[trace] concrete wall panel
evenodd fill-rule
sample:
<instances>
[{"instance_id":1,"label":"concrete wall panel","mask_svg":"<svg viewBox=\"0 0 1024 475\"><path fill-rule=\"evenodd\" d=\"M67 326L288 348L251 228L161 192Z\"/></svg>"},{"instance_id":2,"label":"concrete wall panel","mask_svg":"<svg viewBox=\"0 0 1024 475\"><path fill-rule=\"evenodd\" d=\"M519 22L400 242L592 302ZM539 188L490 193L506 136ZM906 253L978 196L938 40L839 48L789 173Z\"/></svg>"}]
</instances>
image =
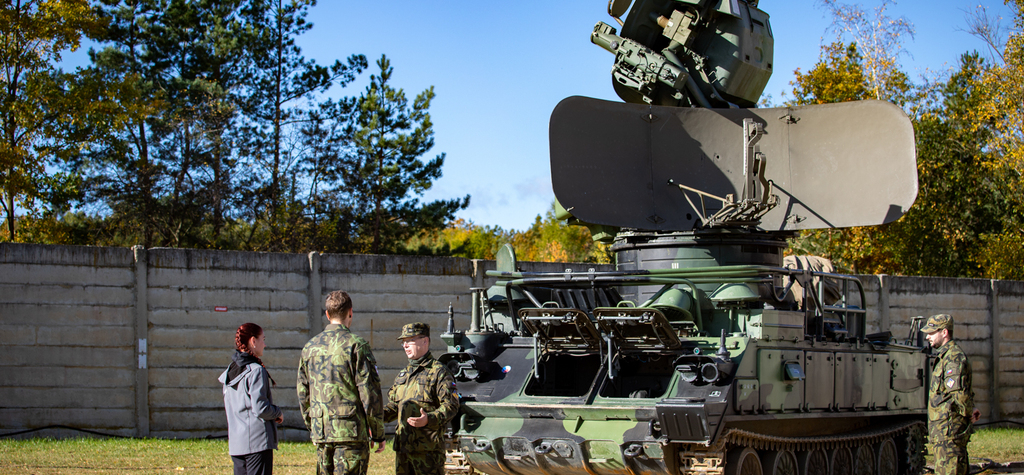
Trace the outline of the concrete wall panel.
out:
<instances>
[{"instance_id":1,"label":"concrete wall panel","mask_svg":"<svg viewBox=\"0 0 1024 475\"><path fill-rule=\"evenodd\" d=\"M1000 345L999 352L1000 357L1019 357L1024 356L1024 345L1019 343L1009 342L1004 342Z\"/></svg>"},{"instance_id":2,"label":"concrete wall panel","mask_svg":"<svg viewBox=\"0 0 1024 475\"><path fill-rule=\"evenodd\" d=\"M154 349L159 348L222 348L228 351L235 347L235 329L185 328L164 327L151 329L149 333L150 344Z\"/></svg>"},{"instance_id":3,"label":"concrete wall panel","mask_svg":"<svg viewBox=\"0 0 1024 475\"><path fill-rule=\"evenodd\" d=\"M1024 341L1024 327L1010 326L1003 326L1000 332L1000 338L1002 342L1009 344L1018 344Z\"/></svg>"},{"instance_id":4,"label":"concrete wall panel","mask_svg":"<svg viewBox=\"0 0 1024 475\"><path fill-rule=\"evenodd\" d=\"M262 310L241 310L229 307L223 313L212 308L195 310L181 309L157 309L150 312L149 322L155 326L206 327L215 327L235 330L242 324L248 322L254 322L267 329L308 329L308 314L303 310L270 311Z\"/></svg>"},{"instance_id":5,"label":"concrete wall panel","mask_svg":"<svg viewBox=\"0 0 1024 475\"><path fill-rule=\"evenodd\" d=\"M197 349L179 348L171 349L158 347L150 350L149 356L151 368L218 368L222 371L230 363L233 352L233 348ZM268 349L264 357L265 363L274 368L277 361L283 361L287 362L294 361L297 368L301 349L280 349L272 350Z\"/></svg>"},{"instance_id":6,"label":"concrete wall panel","mask_svg":"<svg viewBox=\"0 0 1024 475\"><path fill-rule=\"evenodd\" d=\"M359 303L358 310L363 312L382 313L403 313L442 312L446 314L449 303L453 305L467 299L457 299L462 296L455 293L447 294L422 294L381 292L376 294L368 294L350 293L353 303L353 309L356 310L355 303ZM468 303L465 307L468 311Z\"/></svg>"},{"instance_id":7,"label":"concrete wall panel","mask_svg":"<svg viewBox=\"0 0 1024 475\"><path fill-rule=\"evenodd\" d=\"M198 328L175 328L164 327L152 329L149 333L150 343L154 348L170 349L175 348L212 348L223 349L225 354L230 355L235 346L235 340L236 328L224 329ZM308 339L308 334L304 332L288 331L274 331L263 329L268 346L267 351L273 348L301 348Z\"/></svg>"},{"instance_id":8,"label":"concrete wall panel","mask_svg":"<svg viewBox=\"0 0 1024 475\"><path fill-rule=\"evenodd\" d=\"M283 272L302 273L303 269L308 269L307 256L300 254L272 253L183 249L170 249L163 248L148 250L148 265L151 269L168 268L197 269L230 269L246 271Z\"/></svg>"},{"instance_id":9,"label":"concrete wall panel","mask_svg":"<svg viewBox=\"0 0 1024 475\"><path fill-rule=\"evenodd\" d=\"M37 327L25 325L0 325L0 345L6 346L17 345L32 345L36 344Z\"/></svg>"},{"instance_id":10,"label":"concrete wall panel","mask_svg":"<svg viewBox=\"0 0 1024 475\"><path fill-rule=\"evenodd\" d=\"M169 349L156 347L149 350L149 365L151 369L160 368L226 368L230 361L231 355L233 350L229 348L201 349L183 349L179 348Z\"/></svg>"},{"instance_id":11,"label":"concrete wall panel","mask_svg":"<svg viewBox=\"0 0 1024 475\"><path fill-rule=\"evenodd\" d=\"M58 347L24 346L1 346L0 351L0 367L13 366L46 366L107 368L112 367L133 367L135 363L133 350L125 347L119 348Z\"/></svg>"},{"instance_id":12,"label":"concrete wall panel","mask_svg":"<svg viewBox=\"0 0 1024 475\"><path fill-rule=\"evenodd\" d=\"M40 304L23 304L0 302L0 315L3 324L23 324L39 326L55 326L66 325L73 321L75 325L131 325L134 319L134 308L130 306L87 306Z\"/></svg>"},{"instance_id":13,"label":"concrete wall panel","mask_svg":"<svg viewBox=\"0 0 1024 475\"><path fill-rule=\"evenodd\" d=\"M413 256L367 255L337 254L323 254L321 258L321 271L323 275L340 274L390 274L395 275L412 274L444 276L462 276L471 275L472 269L472 262L466 258Z\"/></svg>"},{"instance_id":14,"label":"concrete wall panel","mask_svg":"<svg viewBox=\"0 0 1024 475\"><path fill-rule=\"evenodd\" d=\"M4 302L8 304L34 304L84 306L131 306L134 298L132 288L101 285L82 285L71 283L58 285L52 284L0 284L0 295L4 295Z\"/></svg>"},{"instance_id":15,"label":"concrete wall panel","mask_svg":"<svg viewBox=\"0 0 1024 475\"><path fill-rule=\"evenodd\" d=\"M69 283L91 283L112 286L130 286L134 284L134 275L130 269L126 267L121 268L105 267L59 265L35 265L24 263L0 263L0 284L58 285Z\"/></svg>"},{"instance_id":16,"label":"concrete wall panel","mask_svg":"<svg viewBox=\"0 0 1024 475\"><path fill-rule=\"evenodd\" d=\"M21 263L33 265L44 265L51 264L63 266L102 267L130 267L133 263L133 254L131 249L107 247L75 246L28 244L0 243L0 262L9 263Z\"/></svg>"},{"instance_id":17,"label":"concrete wall panel","mask_svg":"<svg viewBox=\"0 0 1024 475\"><path fill-rule=\"evenodd\" d=\"M68 387L80 388L96 387L101 388L126 387L125 382L134 377L134 368L74 368L59 366L5 366L0 373L0 387Z\"/></svg>"},{"instance_id":18,"label":"concrete wall panel","mask_svg":"<svg viewBox=\"0 0 1024 475\"><path fill-rule=\"evenodd\" d=\"M1024 401L1015 401L1004 401L1001 403L1003 416L1009 419L1018 421L1024 418Z\"/></svg>"},{"instance_id":19,"label":"concrete wall panel","mask_svg":"<svg viewBox=\"0 0 1024 475\"><path fill-rule=\"evenodd\" d=\"M165 288L192 288L199 289L216 288L239 289L274 289L298 291L304 290L308 285L308 275L302 272L305 268L299 267L293 272L279 272L240 270L163 268L155 268L150 270L148 276L150 287Z\"/></svg>"},{"instance_id":20,"label":"concrete wall panel","mask_svg":"<svg viewBox=\"0 0 1024 475\"><path fill-rule=\"evenodd\" d=\"M1024 387L1024 372L1018 371L1001 371L998 377L1000 385L1004 387Z\"/></svg>"},{"instance_id":21,"label":"concrete wall panel","mask_svg":"<svg viewBox=\"0 0 1024 475\"><path fill-rule=\"evenodd\" d=\"M215 307L222 306L238 310L263 310L267 311L284 310L305 310L307 303L307 296L305 292L285 291L277 291L272 289L256 290L226 290L151 288L148 295L150 309L207 309L214 312Z\"/></svg>"},{"instance_id":22,"label":"concrete wall panel","mask_svg":"<svg viewBox=\"0 0 1024 475\"><path fill-rule=\"evenodd\" d=\"M944 313L958 313L962 311L979 310L984 310L988 308L988 298L986 294L979 295L973 294L959 295L893 292L890 296L890 305L901 307L919 307L941 309L945 309Z\"/></svg>"},{"instance_id":23,"label":"concrete wall panel","mask_svg":"<svg viewBox=\"0 0 1024 475\"><path fill-rule=\"evenodd\" d=\"M1006 371L1024 371L1024 357L1020 357L1000 356L998 364L1001 370Z\"/></svg>"},{"instance_id":24,"label":"concrete wall panel","mask_svg":"<svg viewBox=\"0 0 1024 475\"><path fill-rule=\"evenodd\" d=\"M132 408L134 403L134 392L127 388L45 388L18 387L14 388L0 388L0 400L4 401L4 406L8 408L20 407L27 408L89 409L94 408L105 409Z\"/></svg>"},{"instance_id":25,"label":"concrete wall panel","mask_svg":"<svg viewBox=\"0 0 1024 475\"><path fill-rule=\"evenodd\" d=\"M202 435L189 435L189 432L209 432L226 431L227 427L226 416L222 400L219 406L196 408L189 410L161 409L154 409L151 413L151 427L156 434L165 433L164 437L194 437Z\"/></svg>"},{"instance_id":26,"label":"concrete wall panel","mask_svg":"<svg viewBox=\"0 0 1024 475\"><path fill-rule=\"evenodd\" d=\"M35 345L75 347L85 346L92 347L114 347L123 346L127 342L131 342L134 333L132 328L125 326L101 326L67 325L56 327L38 327Z\"/></svg>"},{"instance_id":27,"label":"concrete wall panel","mask_svg":"<svg viewBox=\"0 0 1024 475\"><path fill-rule=\"evenodd\" d=\"M382 289L403 289L409 293L420 294L464 294L472 284L472 280L466 275L445 276L406 274L395 275L375 274L325 274L323 278L324 289L344 290L350 294L358 293L363 294L376 294Z\"/></svg>"},{"instance_id":28,"label":"concrete wall panel","mask_svg":"<svg viewBox=\"0 0 1024 475\"><path fill-rule=\"evenodd\" d=\"M103 430L131 428L135 426L135 418L134 409L70 408L14 408L2 407L0 411L0 421L4 421L2 427L6 432L16 428L36 428L51 425L65 425L70 427Z\"/></svg>"},{"instance_id":29,"label":"concrete wall panel","mask_svg":"<svg viewBox=\"0 0 1024 475\"><path fill-rule=\"evenodd\" d=\"M971 358L982 356L987 357L992 354L991 343L987 341L981 341L959 340L958 343L965 353Z\"/></svg>"},{"instance_id":30,"label":"concrete wall panel","mask_svg":"<svg viewBox=\"0 0 1024 475\"><path fill-rule=\"evenodd\" d=\"M465 329L469 322L471 286L495 281L482 275L495 262L418 256L316 255L161 249L135 251L128 249L0 244L0 397L13 402L0 409L0 431L58 423L119 433L145 426L145 434L160 437L186 437L224 434L226 429L221 390L216 378L230 362L237 325L252 320L267 330L268 348L262 359L279 385L273 389L275 401L286 410L286 425L301 427L294 385L301 347L326 323L321 310L326 293L339 288L349 291L356 304L352 330L371 343L385 393L407 361L396 338L404 324L419 320L432 325L431 352L437 356L446 350L438 336L446 326L448 304L453 306L456 328ZM1021 417L1024 408L1024 282L886 276L884 288L878 276L858 276L864 284L868 330L891 330L899 340L906 338L912 316L951 313L958 323L956 336L973 361L977 405L987 414L998 412L1003 417ZM608 265L523 262L524 272L611 270ZM52 392L54 407L36 408L37 400ZM306 431L285 429L281 433L305 441ZM146 338L146 352L140 352L138 338ZM145 393L135 394L135 384L145 384Z\"/></svg>"},{"instance_id":31,"label":"concrete wall panel","mask_svg":"<svg viewBox=\"0 0 1024 475\"><path fill-rule=\"evenodd\" d=\"M176 408L192 410L219 408L223 411L223 394L221 388L212 389L208 388L195 388L183 387L181 388L150 388L149 393L149 405L152 412L159 412L164 409L171 409Z\"/></svg>"}]
</instances>

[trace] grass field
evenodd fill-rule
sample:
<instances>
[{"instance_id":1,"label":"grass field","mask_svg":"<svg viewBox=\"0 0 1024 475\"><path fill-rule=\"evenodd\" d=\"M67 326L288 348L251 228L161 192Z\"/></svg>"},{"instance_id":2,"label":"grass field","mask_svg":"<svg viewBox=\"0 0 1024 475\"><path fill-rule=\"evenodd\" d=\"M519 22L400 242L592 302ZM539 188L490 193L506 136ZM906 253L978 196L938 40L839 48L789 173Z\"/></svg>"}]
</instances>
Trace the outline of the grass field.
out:
<instances>
[{"instance_id":1,"label":"grass field","mask_svg":"<svg viewBox=\"0 0 1024 475\"><path fill-rule=\"evenodd\" d=\"M0 474L31 474L40 475L63 474L185 474L232 474L232 462L227 453L227 439L212 440L106 439L81 438L60 440L44 439L18 440L0 440ZM315 449L311 443L283 442L274 454L274 475L312 474L316 472ZM394 453L389 446L382 454L370 454L369 475L394 474Z\"/></svg>"},{"instance_id":2,"label":"grass field","mask_svg":"<svg viewBox=\"0 0 1024 475\"><path fill-rule=\"evenodd\" d=\"M19 440L0 440L0 474L26 474L43 475L72 473L79 474L130 474L137 473L180 474L184 473L205 474L226 474L232 471L226 440L90 439L59 440L43 439ZM999 462L1024 461L1024 429L981 429L973 436L969 449L974 464L987 460ZM275 454L274 473L283 475L315 473L315 451L312 444L285 442ZM369 473L373 475L393 474L394 452L388 447L382 454L371 454Z\"/></svg>"}]
</instances>

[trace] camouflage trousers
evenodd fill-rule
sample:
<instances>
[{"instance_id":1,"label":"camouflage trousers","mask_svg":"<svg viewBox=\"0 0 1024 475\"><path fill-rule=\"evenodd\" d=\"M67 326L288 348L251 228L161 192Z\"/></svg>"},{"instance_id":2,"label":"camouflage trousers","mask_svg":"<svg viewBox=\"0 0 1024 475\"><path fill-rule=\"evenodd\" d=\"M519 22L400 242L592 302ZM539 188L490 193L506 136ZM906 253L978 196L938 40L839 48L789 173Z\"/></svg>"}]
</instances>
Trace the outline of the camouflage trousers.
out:
<instances>
[{"instance_id":1,"label":"camouflage trousers","mask_svg":"<svg viewBox=\"0 0 1024 475\"><path fill-rule=\"evenodd\" d=\"M445 455L443 451L419 452L408 452L404 451L396 452L396 461L395 465L396 475L444 475L444 471Z\"/></svg>"},{"instance_id":2,"label":"camouflage trousers","mask_svg":"<svg viewBox=\"0 0 1024 475\"><path fill-rule=\"evenodd\" d=\"M318 461L317 470L317 475L366 475L368 468L369 452L367 442L348 442L346 443L324 443L316 444Z\"/></svg>"},{"instance_id":3,"label":"camouflage trousers","mask_svg":"<svg viewBox=\"0 0 1024 475\"><path fill-rule=\"evenodd\" d=\"M964 438L962 439L948 439L939 441L932 444L932 452L935 458L935 475L968 475L969 471L969 462L967 450L967 443L969 439Z\"/></svg>"}]
</instances>

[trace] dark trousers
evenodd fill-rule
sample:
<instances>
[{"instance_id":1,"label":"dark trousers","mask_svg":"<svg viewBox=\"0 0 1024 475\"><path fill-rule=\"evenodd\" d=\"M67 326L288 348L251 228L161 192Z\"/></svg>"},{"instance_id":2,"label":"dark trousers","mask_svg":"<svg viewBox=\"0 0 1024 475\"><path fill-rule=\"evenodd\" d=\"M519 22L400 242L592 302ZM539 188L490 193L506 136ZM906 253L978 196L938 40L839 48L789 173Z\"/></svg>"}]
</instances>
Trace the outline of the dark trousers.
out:
<instances>
[{"instance_id":1,"label":"dark trousers","mask_svg":"<svg viewBox=\"0 0 1024 475\"><path fill-rule=\"evenodd\" d=\"M445 453L442 451L418 452L410 452L403 449L396 452L396 475L444 475Z\"/></svg>"},{"instance_id":2,"label":"dark trousers","mask_svg":"<svg viewBox=\"0 0 1024 475\"><path fill-rule=\"evenodd\" d=\"M260 452L239 456L231 456L234 466L234 475L272 475L273 471L273 450L270 449Z\"/></svg>"}]
</instances>

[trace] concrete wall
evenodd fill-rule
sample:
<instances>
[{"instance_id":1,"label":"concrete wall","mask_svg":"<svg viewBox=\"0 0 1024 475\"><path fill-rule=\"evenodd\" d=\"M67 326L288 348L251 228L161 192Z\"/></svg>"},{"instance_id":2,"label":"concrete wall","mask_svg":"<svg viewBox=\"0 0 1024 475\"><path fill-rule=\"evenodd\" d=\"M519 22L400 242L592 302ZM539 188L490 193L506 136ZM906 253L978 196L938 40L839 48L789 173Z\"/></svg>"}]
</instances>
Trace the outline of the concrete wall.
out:
<instances>
[{"instance_id":1,"label":"concrete wall","mask_svg":"<svg viewBox=\"0 0 1024 475\"><path fill-rule=\"evenodd\" d=\"M328 292L345 289L354 300L353 330L371 343L385 389L408 362L396 339L403 324L423 320L432 326L431 350L436 356L446 349L437 334L446 326L448 304L452 304L458 329L469 326L469 288L490 285L483 272L494 267L494 261L408 256L285 254L169 249L130 249L35 245L0 243L0 402L0 434L54 425L91 429L110 434L178 438L225 434L226 426L221 389L216 379L230 361L237 326L252 321L264 327L268 346L262 359L278 385L272 391L276 403L285 409L285 426L302 427L295 390L296 368L302 346L326 325L322 304ZM593 265L521 263L525 271L585 270ZM285 428L283 437L302 441L309 436L305 431ZM40 435L75 435L71 430L49 430Z\"/></svg>"},{"instance_id":2,"label":"concrete wall","mask_svg":"<svg viewBox=\"0 0 1024 475\"><path fill-rule=\"evenodd\" d=\"M887 328L899 339L906 339L909 335L910 324L913 317L945 313L951 314L955 320L954 337L971 359L976 406L982 411L984 421L1011 420L1024 421L1024 282L930 277L880 276L860 276L866 295L868 333Z\"/></svg>"},{"instance_id":3,"label":"concrete wall","mask_svg":"<svg viewBox=\"0 0 1024 475\"><path fill-rule=\"evenodd\" d=\"M348 291L354 300L353 330L371 342L385 387L407 362L395 339L406 322L427 321L436 334L446 325L448 304L452 304L458 329L469 326L469 288L490 285L483 272L494 267L493 261L405 256L282 254L166 249L129 249L13 244L0 244L0 402L0 434L54 425L64 425L115 434L161 437L200 437L226 433L221 392L216 378L229 363L236 326L251 320L265 328L268 346L263 359L277 384L273 391L275 402L285 408L285 426L302 427L295 394L295 371L302 345L324 327L323 301L327 293L338 288ZM1024 282L881 276L863 276L869 333L889 326L897 337L905 338L912 316L951 312L957 320L956 336L972 359L977 400L986 420L1024 419ZM607 266L523 263L524 270L555 271ZM302 440L308 435L302 430L284 429L284 438ZM437 337L430 342L435 356L445 350ZM28 435L74 435L70 431L52 430Z\"/></svg>"}]
</instances>

